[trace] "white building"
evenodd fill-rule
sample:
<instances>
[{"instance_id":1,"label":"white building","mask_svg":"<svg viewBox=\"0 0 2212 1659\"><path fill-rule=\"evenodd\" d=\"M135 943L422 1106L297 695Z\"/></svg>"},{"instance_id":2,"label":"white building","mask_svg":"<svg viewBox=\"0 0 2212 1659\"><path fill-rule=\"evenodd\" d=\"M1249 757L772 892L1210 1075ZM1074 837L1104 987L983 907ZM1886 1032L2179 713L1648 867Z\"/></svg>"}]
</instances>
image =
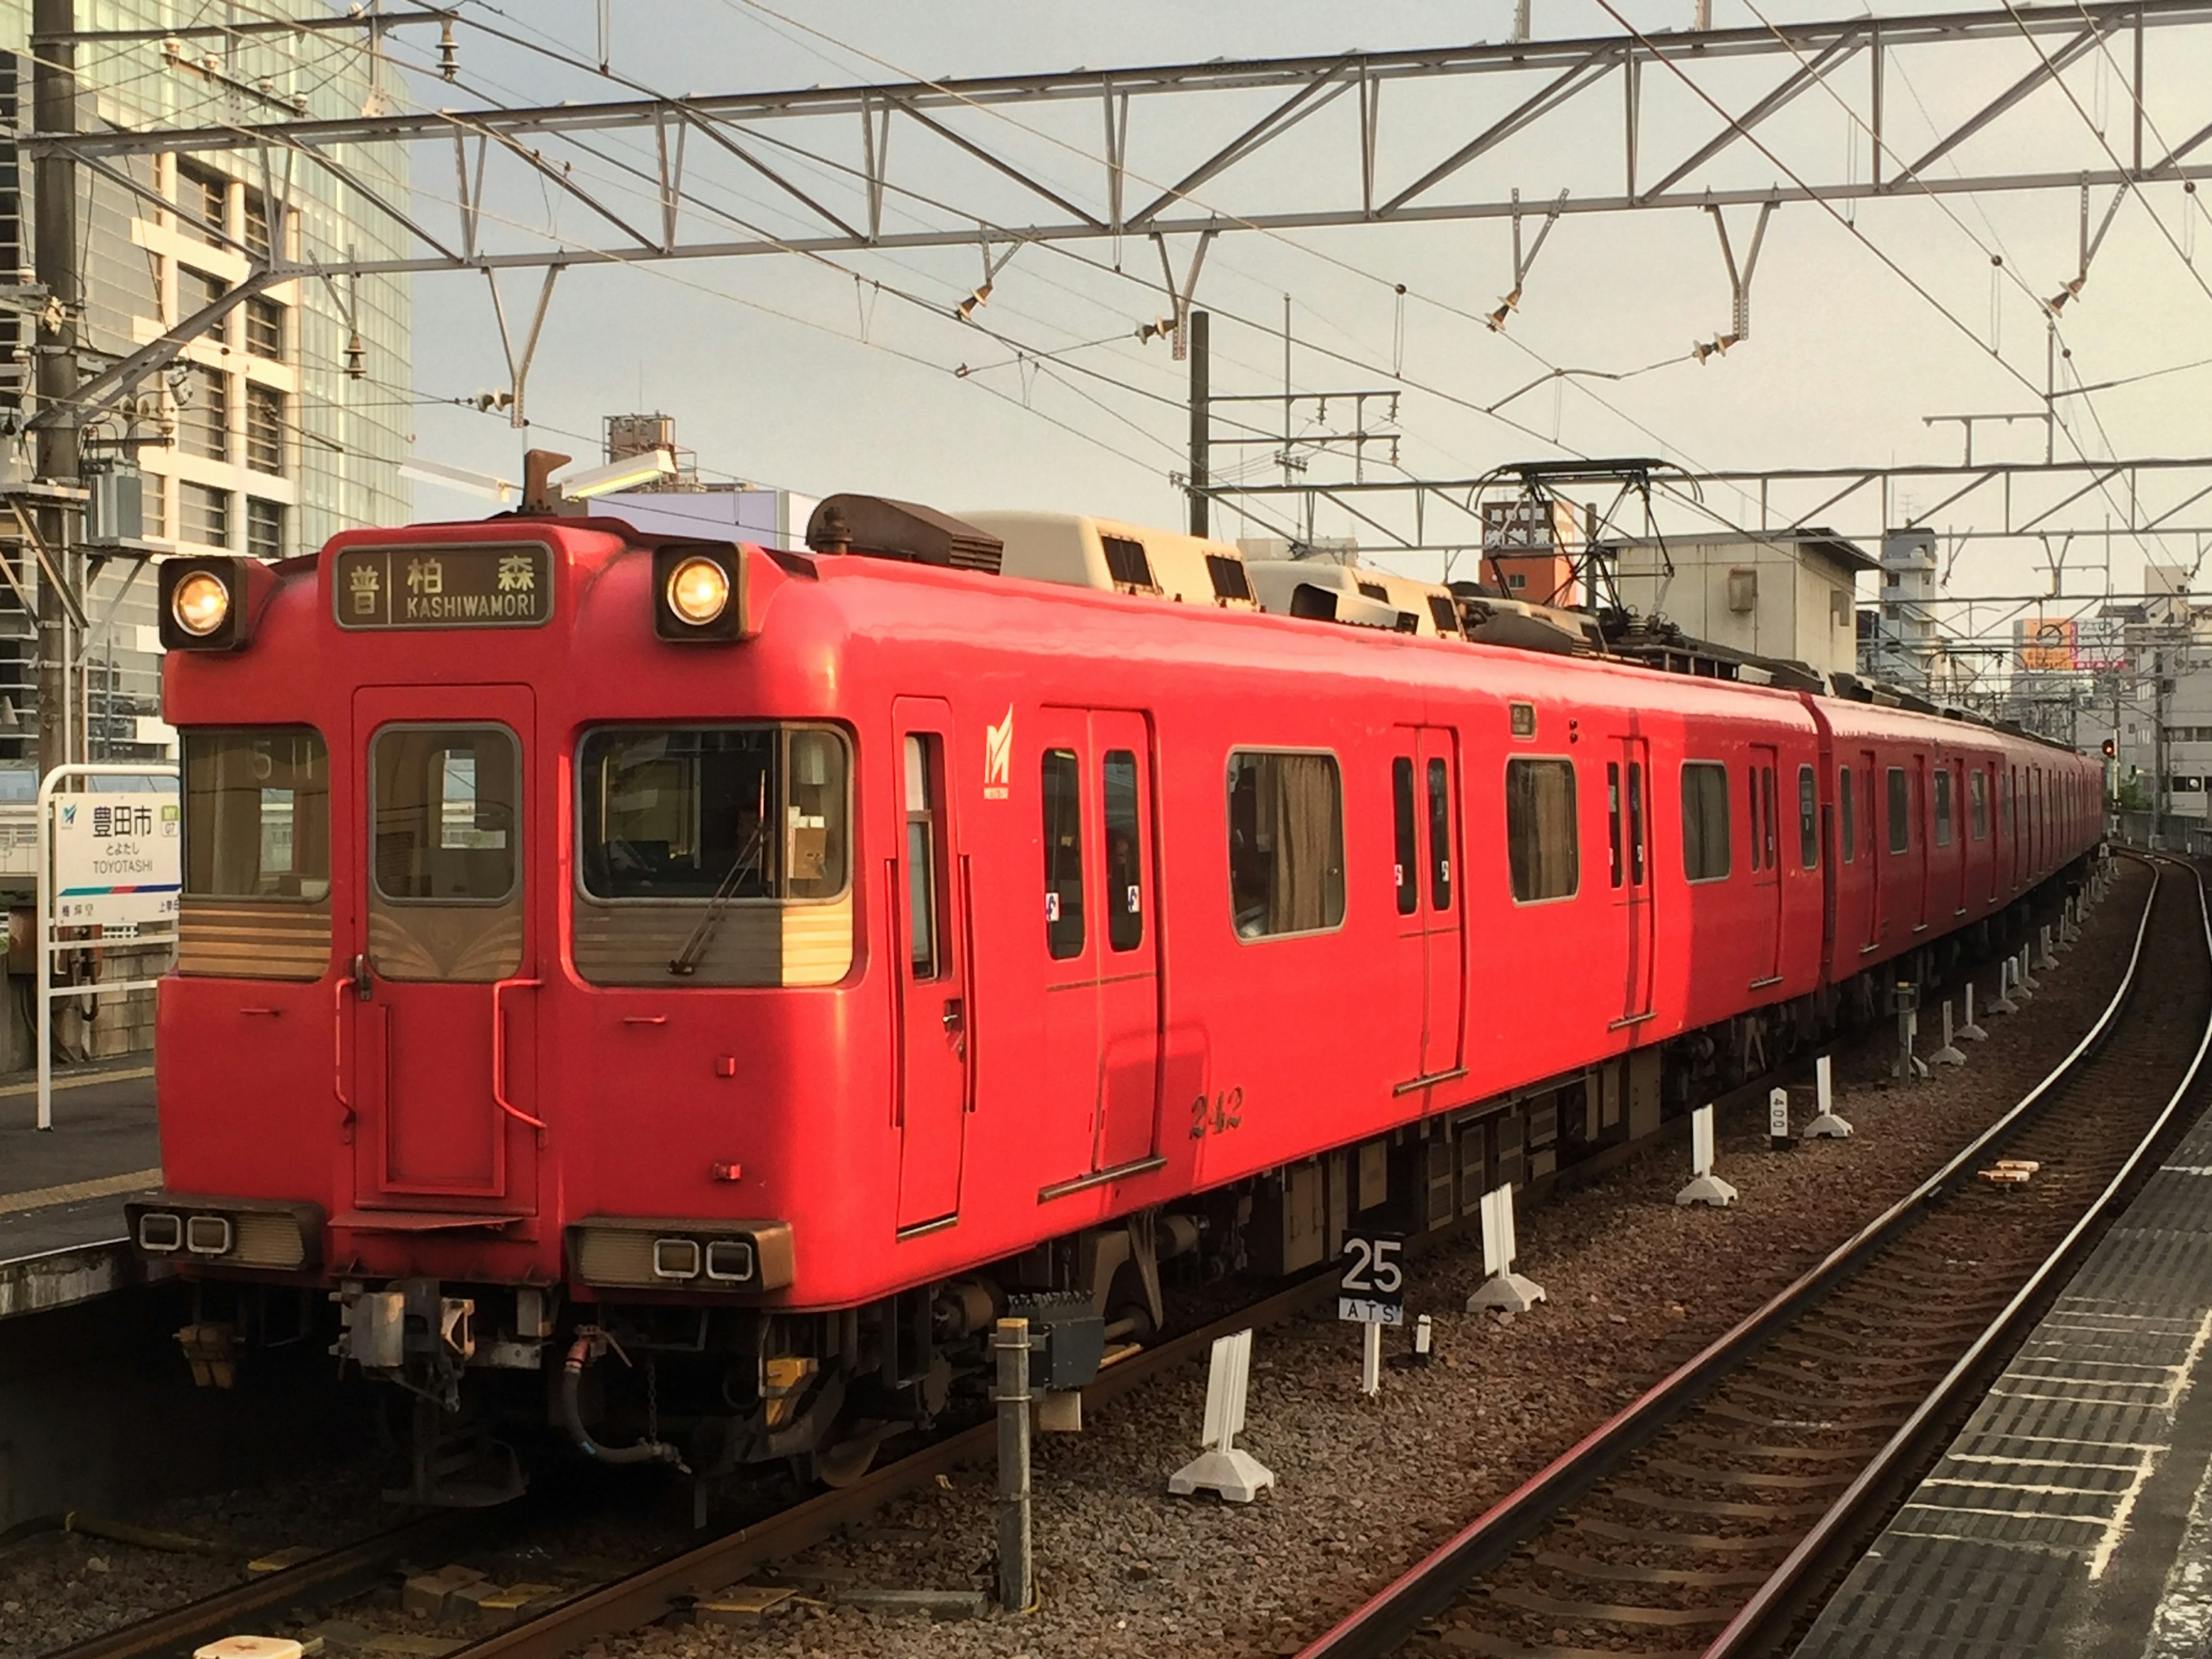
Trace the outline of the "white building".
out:
<instances>
[{"instance_id":1,"label":"white building","mask_svg":"<svg viewBox=\"0 0 2212 1659\"><path fill-rule=\"evenodd\" d=\"M1856 578L1877 562L1856 544L1820 529L1760 534L1734 532L1599 543L1594 553L1610 569L1622 604L1643 618L1664 617L1692 637L1748 654L1802 664L1822 677L1856 667Z\"/></svg>"}]
</instances>

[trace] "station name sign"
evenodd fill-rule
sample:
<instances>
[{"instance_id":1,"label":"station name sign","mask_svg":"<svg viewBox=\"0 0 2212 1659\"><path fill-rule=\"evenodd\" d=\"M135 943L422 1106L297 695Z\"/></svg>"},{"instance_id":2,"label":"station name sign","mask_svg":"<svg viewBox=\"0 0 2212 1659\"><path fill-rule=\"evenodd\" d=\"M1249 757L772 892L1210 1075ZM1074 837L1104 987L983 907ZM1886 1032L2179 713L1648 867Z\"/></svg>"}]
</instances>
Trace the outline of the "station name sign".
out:
<instances>
[{"instance_id":1,"label":"station name sign","mask_svg":"<svg viewBox=\"0 0 2212 1659\"><path fill-rule=\"evenodd\" d=\"M335 621L347 629L396 629L540 626L550 619L553 605L552 559L550 549L539 542L447 546L348 547L337 554L331 567Z\"/></svg>"}]
</instances>

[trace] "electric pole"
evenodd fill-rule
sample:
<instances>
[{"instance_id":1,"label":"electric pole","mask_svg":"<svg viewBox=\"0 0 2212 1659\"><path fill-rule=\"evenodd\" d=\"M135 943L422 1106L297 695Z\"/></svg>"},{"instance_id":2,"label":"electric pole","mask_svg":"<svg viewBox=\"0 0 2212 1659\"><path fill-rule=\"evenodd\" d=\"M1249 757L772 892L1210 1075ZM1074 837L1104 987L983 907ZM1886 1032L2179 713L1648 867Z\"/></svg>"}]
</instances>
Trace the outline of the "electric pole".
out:
<instances>
[{"instance_id":1,"label":"electric pole","mask_svg":"<svg viewBox=\"0 0 2212 1659\"><path fill-rule=\"evenodd\" d=\"M1209 480L1210 418L1209 314L1195 309L1188 313L1189 344L1189 526L1191 534L1202 538L1209 536L1208 499L1205 492Z\"/></svg>"},{"instance_id":2,"label":"electric pole","mask_svg":"<svg viewBox=\"0 0 2212 1659\"><path fill-rule=\"evenodd\" d=\"M37 329L35 386L41 409L66 405L75 400L80 382L77 353L81 285L77 264L78 222L74 163L64 157L41 155L36 164L33 262L48 297ZM32 520L43 551L38 580L38 763L42 775L71 759L67 613L59 584L67 580L68 507L51 495L38 504ZM33 0L33 33L45 41L33 59L33 108L36 129L47 135L75 131L78 94L74 68L75 0ZM49 484L74 484L78 476L80 426L73 411L39 429L35 462L38 478Z\"/></svg>"}]
</instances>

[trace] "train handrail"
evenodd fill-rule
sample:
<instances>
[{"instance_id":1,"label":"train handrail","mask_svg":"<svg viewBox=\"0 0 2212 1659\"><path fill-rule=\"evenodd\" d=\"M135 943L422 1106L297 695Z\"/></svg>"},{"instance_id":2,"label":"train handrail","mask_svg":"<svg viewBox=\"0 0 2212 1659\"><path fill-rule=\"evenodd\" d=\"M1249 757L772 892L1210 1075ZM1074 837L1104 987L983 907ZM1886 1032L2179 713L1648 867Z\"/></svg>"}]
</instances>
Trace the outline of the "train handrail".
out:
<instances>
[{"instance_id":1,"label":"train handrail","mask_svg":"<svg viewBox=\"0 0 2212 1659\"><path fill-rule=\"evenodd\" d=\"M344 1111L344 1125L353 1124L356 1115L354 1106L346 1091L343 1057L344 1012L346 994L352 987L351 979L341 977L333 983L333 1089L335 1097Z\"/></svg>"},{"instance_id":2,"label":"train handrail","mask_svg":"<svg viewBox=\"0 0 2212 1659\"><path fill-rule=\"evenodd\" d=\"M492 1091L495 1103L503 1113L536 1129L542 1138L549 1127L544 1121L522 1110L507 1097L506 1042L502 995L507 990L538 988L543 981L534 977L513 977L495 981L491 995L492 1034Z\"/></svg>"}]
</instances>

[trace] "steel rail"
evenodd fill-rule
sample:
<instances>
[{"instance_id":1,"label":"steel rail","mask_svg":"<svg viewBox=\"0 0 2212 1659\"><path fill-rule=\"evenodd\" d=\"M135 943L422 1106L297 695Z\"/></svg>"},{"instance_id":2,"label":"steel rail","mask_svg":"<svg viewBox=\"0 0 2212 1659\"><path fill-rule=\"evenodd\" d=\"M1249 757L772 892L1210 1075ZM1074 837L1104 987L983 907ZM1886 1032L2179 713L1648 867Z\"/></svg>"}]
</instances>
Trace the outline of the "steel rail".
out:
<instances>
[{"instance_id":1,"label":"steel rail","mask_svg":"<svg viewBox=\"0 0 2212 1659\"><path fill-rule=\"evenodd\" d=\"M1907 1229L1961 1176L2013 1135L2044 1099L2102 1045L2137 987L2144 946L2163 873L2146 859L2153 875L2122 980L2092 1028L2044 1078L1936 1171L1773 1297L1300 1650L1297 1659L1377 1659L1407 1641L1423 1624L1458 1601L1471 1583L1498 1565L1568 1505L1589 1493L1621 1460L1650 1440L1695 1401ZM1745 1632L1748 1642L1783 1608L1790 1585L1765 1595L1757 1629ZM2091 1212L2068 1233L2063 1250L2076 1243L2120 1182L2118 1177ZM2212 1033L2211 1019L2177 1102L2193 1082ZM1815 1549L1798 1568L1797 1584L1825 1556ZM2025 1290L1998 1317L2004 1320L2031 1298ZM1924 1405L1912 1420L1923 1424L1941 1417ZM2124 1168L2132 1170L2149 1142L2147 1136ZM1879 1481L1856 1482L1845 1497L1875 1487ZM1821 1533L1824 1539L1851 1531L1846 1522ZM1973 1351L1986 1355L1990 1340L1986 1331ZM2032 1283L2047 1283L2048 1261ZM2172 1102L2158 1121L2162 1127L2174 1109ZM2200 911L2206 902L2199 876Z\"/></svg>"}]
</instances>

